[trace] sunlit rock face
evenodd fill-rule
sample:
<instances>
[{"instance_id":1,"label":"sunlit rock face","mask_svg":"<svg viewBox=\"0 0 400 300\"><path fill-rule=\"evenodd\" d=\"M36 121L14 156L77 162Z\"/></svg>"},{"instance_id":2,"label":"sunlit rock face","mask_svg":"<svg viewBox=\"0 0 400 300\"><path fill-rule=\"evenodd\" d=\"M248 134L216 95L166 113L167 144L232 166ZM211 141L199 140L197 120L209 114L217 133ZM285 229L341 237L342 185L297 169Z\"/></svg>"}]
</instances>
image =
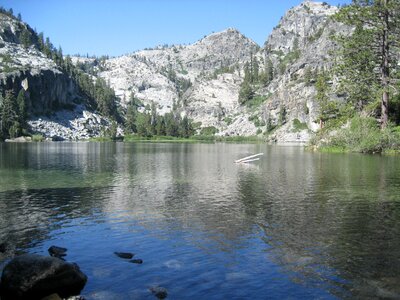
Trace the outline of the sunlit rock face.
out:
<instances>
[{"instance_id":1,"label":"sunlit rock face","mask_svg":"<svg viewBox=\"0 0 400 300\"><path fill-rule=\"evenodd\" d=\"M350 32L349 28L332 20L331 16L339 9L324 3L305 1L298 6L291 9L283 16L262 47L233 28L208 35L190 45L166 45L139 51L118 57L101 59L78 57L72 57L72 62L92 65L96 71L93 80L98 76L102 78L115 90L119 104L123 109L133 95L142 102L144 106L155 104L158 113L162 115L173 110L192 119L200 128L213 127L218 135L233 136L266 135L270 140L289 142L305 142L318 128L319 106L315 99L316 95L315 83L318 72L331 69L334 61L332 54L337 46L330 36L340 33ZM27 49L22 46L18 33L27 25L5 15L0 15L0 50L2 70L0 77L0 84L3 90L12 88L16 93L23 87L26 91L32 112L36 114L50 113L69 105L82 100L74 83L50 59L33 47ZM244 79L246 65L257 60L260 74L266 70L267 62L271 61L274 76L271 82L253 85L254 95L259 101L253 105L244 105L239 103L239 92ZM341 101L340 97L332 92L331 99ZM80 126L70 126L70 130L75 131L79 130ZM329 83L334 87L337 83L333 77ZM277 128L272 134L267 132L272 126Z\"/></svg>"}]
</instances>

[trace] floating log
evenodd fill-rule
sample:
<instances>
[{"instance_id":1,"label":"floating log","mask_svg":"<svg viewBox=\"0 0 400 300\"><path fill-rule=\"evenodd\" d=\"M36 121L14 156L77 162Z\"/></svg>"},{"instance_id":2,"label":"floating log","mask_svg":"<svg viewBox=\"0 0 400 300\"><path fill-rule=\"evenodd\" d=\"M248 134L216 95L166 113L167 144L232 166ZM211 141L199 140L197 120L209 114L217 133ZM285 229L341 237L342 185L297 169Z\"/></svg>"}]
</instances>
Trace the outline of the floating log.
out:
<instances>
[{"instance_id":1,"label":"floating log","mask_svg":"<svg viewBox=\"0 0 400 300\"><path fill-rule=\"evenodd\" d=\"M260 160L260 158L256 158L254 159L245 160L240 162L238 163L247 163L256 161Z\"/></svg>"},{"instance_id":2,"label":"floating log","mask_svg":"<svg viewBox=\"0 0 400 300\"><path fill-rule=\"evenodd\" d=\"M259 158L257 159L255 159L256 157L264 155L262 154L264 153L259 153L254 155L253 155L242 158L238 160L235 160L235 163L239 163L253 161L255 161L251 159L259 160Z\"/></svg>"}]
</instances>

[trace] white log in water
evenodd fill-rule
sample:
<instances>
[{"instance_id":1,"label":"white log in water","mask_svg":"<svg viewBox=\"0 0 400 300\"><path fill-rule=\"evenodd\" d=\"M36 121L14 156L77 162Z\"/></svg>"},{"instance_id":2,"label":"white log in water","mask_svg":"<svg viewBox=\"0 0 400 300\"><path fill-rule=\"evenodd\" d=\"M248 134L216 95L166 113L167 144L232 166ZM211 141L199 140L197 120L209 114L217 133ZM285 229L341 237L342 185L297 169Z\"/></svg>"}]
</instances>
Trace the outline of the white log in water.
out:
<instances>
[{"instance_id":1,"label":"white log in water","mask_svg":"<svg viewBox=\"0 0 400 300\"><path fill-rule=\"evenodd\" d=\"M246 157L243 158L238 160L235 160L235 163L242 163L254 161L259 160L259 158L255 159L256 157L264 155L262 154L264 153L260 153Z\"/></svg>"}]
</instances>

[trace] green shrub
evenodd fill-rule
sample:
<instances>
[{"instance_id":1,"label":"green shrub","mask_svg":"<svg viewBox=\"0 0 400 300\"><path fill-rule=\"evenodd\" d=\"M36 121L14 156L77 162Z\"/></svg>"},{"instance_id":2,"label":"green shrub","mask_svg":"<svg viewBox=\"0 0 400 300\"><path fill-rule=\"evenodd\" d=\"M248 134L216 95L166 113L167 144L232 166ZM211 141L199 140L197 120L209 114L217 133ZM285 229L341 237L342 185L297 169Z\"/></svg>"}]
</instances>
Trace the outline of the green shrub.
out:
<instances>
[{"instance_id":1,"label":"green shrub","mask_svg":"<svg viewBox=\"0 0 400 300\"><path fill-rule=\"evenodd\" d=\"M44 141L44 136L40 134L36 134L32 135L32 141L35 142L40 142Z\"/></svg>"},{"instance_id":2,"label":"green shrub","mask_svg":"<svg viewBox=\"0 0 400 300\"><path fill-rule=\"evenodd\" d=\"M210 127L205 127L201 129L200 134L201 135L208 136L212 136L219 132L219 131L216 127L212 126L208 126Z\"/></svg>"},{"instance_id":3,"label":"green shrub","mask_svg":"<svg viewBox=\"0 0 400 300\"><path fill-rule=\"evenodd\" d=\"M329 140L324 146L339 148L354 152L367 153L380 153L389 149L399 149L400 145L400 133L398 132L396 127L388 127L385 129L381 130L377 121L373 118L363 118L358 116L351 119L350 124L347 128L340 130L337 135Z\"/></svg>"},{"instance_id":4,"label":"green shrub","mask_svg":"<svg viewBox=\"0 0 400 300\"><path fill-rule=\"evenodd\" d=\"M293 132L298 132L303 130L307 130L308 128L307 124L305 123L301 123L299 119L298 120L297 118L293 120Z\"/></svg>"},{"instance_id":5,"label":"green shrub","mask_svg":"<svg viewBox=\"0 0 400 300\"><path fill-rule=\"evenodd\" d=\"M232 124L233 122L232 118L230 117L226 117L225 116L224 121L228 126Z\"/></svg>"}]
</instances>

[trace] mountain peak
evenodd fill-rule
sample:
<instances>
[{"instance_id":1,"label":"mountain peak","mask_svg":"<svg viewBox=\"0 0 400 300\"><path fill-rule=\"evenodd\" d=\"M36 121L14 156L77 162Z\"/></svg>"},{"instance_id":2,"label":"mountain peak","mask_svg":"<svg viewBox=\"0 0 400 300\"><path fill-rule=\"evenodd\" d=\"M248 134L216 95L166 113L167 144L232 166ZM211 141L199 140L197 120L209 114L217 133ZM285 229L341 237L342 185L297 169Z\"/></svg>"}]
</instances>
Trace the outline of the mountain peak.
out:
<instances>
[{"instance_id":1,"label":"mountain peak","mask_svg":"<svg viewBox=\"0 0 400 300\"><path fill-rule=\"evenodd\" d=\"M288 11L305 11L306 13L320 15L331 15L337 12L338 8L329 4L325 2L318 2L309 0L305 0L299 5L295 7Z\"/></svg>"}]
</instances>

